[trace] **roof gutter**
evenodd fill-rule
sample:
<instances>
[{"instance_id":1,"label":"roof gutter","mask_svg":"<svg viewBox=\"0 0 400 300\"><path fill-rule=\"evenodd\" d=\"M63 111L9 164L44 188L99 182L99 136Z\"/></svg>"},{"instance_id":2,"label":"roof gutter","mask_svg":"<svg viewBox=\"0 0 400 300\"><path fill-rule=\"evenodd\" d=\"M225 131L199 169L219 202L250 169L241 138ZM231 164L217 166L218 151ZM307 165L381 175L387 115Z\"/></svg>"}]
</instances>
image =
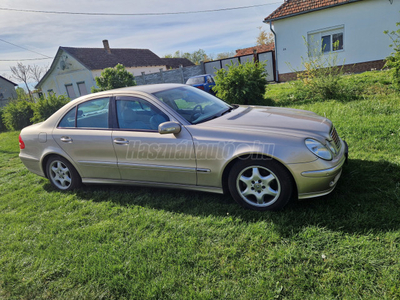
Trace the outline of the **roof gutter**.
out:
<instances>
[{"instance_id":1,"label":"roof gutter","mask_svg":"<svg viewBox=\"0 0 400 300\"><path fill-rule=\"evenodd\" d=\"M272 20L270 21L262 21L265 23L269 23L270 25L270 29L274 36L274 40L275 54L275 81L278 82L279 82L278 62L277 42L276 32L273 30L272 25Z\"/></svg>"}]
</instances>

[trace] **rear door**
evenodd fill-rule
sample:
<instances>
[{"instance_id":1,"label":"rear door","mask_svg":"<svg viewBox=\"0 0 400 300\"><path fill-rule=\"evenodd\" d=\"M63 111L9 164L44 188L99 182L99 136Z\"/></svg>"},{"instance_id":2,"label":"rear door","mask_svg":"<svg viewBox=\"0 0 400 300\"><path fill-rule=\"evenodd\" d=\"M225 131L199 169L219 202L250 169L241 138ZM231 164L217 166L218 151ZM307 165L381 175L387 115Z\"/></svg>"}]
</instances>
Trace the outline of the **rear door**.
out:
<instances>
[{"instance_id":1,"label":"rear door","mask_svg":"<svg viewBox=\"0 0 400 300\"><path fill-rule=\"evenodd\" d=\"M104 97L89 100L78 105L72 109L63 117L58 125L53 131L53 137L56 142L68 155L75 163L82 178L101 178L120 179L120 175L112 141L112 131L109 125L109 119L110 97Z\"/></svg>"}]
</instances>

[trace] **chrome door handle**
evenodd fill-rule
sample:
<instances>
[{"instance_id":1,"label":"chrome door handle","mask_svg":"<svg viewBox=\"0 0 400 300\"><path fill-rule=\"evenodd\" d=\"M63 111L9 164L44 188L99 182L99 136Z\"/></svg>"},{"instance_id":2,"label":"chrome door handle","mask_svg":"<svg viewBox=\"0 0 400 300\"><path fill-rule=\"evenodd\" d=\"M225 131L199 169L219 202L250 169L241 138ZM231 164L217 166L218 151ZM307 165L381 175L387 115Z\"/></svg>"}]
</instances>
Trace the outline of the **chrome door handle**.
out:
<instances>
[{"instance_id":1,"label":"chrome door handle","mask_svg":"<svg viewBox=\"0 0 400 300\"><path fill-rule=\"evenodd\" d=\"M64 136L60 138L61 141L67 143L71 143L72 142L72 138L65 136Z\"/></svg>"},{"instance_id":2,"label":"chrome door handle","mask_svg":"<svg viewBox=\"0 0 400 300\"><path fill-rule=\"evenodd\" d=\"M121 138L115 138L114 141L115 144L121 145L125 145L129 144L129 141L125 139Z\"/></svg>"}]
</instances>

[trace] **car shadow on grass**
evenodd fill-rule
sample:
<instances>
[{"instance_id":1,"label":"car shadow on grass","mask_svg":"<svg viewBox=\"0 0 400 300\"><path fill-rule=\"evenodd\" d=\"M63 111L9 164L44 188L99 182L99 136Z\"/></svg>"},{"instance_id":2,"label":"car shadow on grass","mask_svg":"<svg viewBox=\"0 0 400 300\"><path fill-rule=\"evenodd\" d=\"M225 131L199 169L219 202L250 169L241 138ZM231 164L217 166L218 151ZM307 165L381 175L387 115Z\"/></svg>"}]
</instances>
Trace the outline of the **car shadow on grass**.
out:
<instances>
[{"instance_id":1,"label":"car shadow on grass","mask_svg":"<svg viewBox=\"0 0 400 300\"><path fill-rule=\"evenodd\" d=\"M350 160L345 167L341 178L335 190L329 195L322 197L300 201L294 201L281 211L275 212L260 212L243 209L228 195L221 195L201 192L165 189L157 189L127 186L101 186L95 185L84 187L74 192L78 198L99 202L104 201L110 201L118 205L129 207L136 206L162 210L174 213L185 214L202 217L234 218L239 222L272 222L282 236L291 236L309 226L317 226L331 230L352 233L383 232L400 229L400 167L384 161L380 162L374 162L362 160Z\"/></svg>"}]
</instances>

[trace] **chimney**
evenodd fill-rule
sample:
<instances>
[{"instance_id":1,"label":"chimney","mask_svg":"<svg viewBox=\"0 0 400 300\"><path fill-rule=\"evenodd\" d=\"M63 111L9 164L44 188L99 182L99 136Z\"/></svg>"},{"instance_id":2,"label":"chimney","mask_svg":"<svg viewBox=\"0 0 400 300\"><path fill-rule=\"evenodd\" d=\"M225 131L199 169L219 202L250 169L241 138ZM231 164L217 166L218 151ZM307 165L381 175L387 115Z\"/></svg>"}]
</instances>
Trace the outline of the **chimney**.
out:
<instances>
[{"instance_id":1,"label":"chimney","mask_svg":"<svg viewBox=\"0 0 400 300\"><path fill-rule=\"evenodd\" d=\"M105 51L109 54L111 54L111 51L108 40L103 40L103 44Z\"/></svg>"}]
</instances>

